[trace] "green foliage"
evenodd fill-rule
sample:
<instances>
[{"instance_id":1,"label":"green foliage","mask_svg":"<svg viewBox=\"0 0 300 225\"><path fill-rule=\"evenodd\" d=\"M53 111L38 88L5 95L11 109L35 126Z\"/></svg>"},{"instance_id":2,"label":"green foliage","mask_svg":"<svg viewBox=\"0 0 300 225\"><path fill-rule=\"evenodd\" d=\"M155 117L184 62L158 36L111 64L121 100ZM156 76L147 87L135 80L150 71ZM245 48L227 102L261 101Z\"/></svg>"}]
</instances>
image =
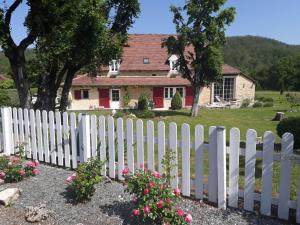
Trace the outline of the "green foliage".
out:
<instances>
[{"instance_id":1,"label":"green foliage","mask_svg":"<svg viewBox=\"0 0 300 225\"><path fill-rule=\"evenodd\" d=\"M265 102L264 104L263 102L263 107L273 107L274 105L274 103L272 102Z\"/></svg>"},{"instance_id":2,"label":"green foliage","mask_svg":"<svg viewBox=\"0 0 300 225\"><path fill-rule=\"evenodd\" d=\"M95 185L102 181L101 173L103 164L104 163L99 160L95 159L90 159L88 162L80 164L77 169L75 174L72 175L67 178L66 182L69 184L68 189L71 193L73 197L76 202L84 202L90 200L93 195L95 191Z\"/></svg>"},{"instance_id":3,"label":"green foliage","mask_svg":"<svg viewBox=\"0 0 300 225\"><path fill-rule=\"evenodd\" d=\"M176 92L171 101L171 109L175 110L179 110L182 109L182 100L181 96L179 92Z\"/></svg>"},{"instance_id":4,"label":"green foliage","mask_svg":"<svg viewBox=\"0 0 300 225\"><path fill-rule=\"evenodd\" d=\"M253 104L253 108L259 108L263 106L263 103L261 102L256 102Z\"/></svg>"},{"instance_id":5,"label":"green foliage","mask_svg":"<svg viewBox=\"0 0 300 225\"><path fill-rule=\"evenodd\" d=\"M257 97L254 99L260 102L266 103L267 102L272 102L273 104L274 100L274 99L269 97L259 96L261 97Z\"/></svg>"},{"instance_id":6,"label":"green foliage","mask_svg":"<svg viewBox=\"0 0 300 225\"><path fill-rule=\"evenodd\" d=\"M170 149L167 149L165 153L164 157L162 161L163 171L164 171L164 175L169 184L170 182L173 177L171 173L173 169L175 169L177 166L178 165L173 163L176 161L176 157L175 152Z\"/></svg>"},{"instance_id":7,"label":"green foliage","mask_svg":"<svg viewBox=\"0 0 300 225\"><path fill-rule=\"evenodd\" d=\"M3 171L8 165L9 161L8 157L4 156L0 156L0 171Z\"/></svg>"},{"instance_id":8,"label":"green foliage","mask_svg":"<svg viewBox=\"0 0 300 225\"><path fill-rule=\"evenodd\" d=\"M134 110L133 113L137 116L135 117L147 119L153 118L155 117L155 113L153 111L149 110Z\"/></svg>"},{"instance_id":9,"label":"green foliage","mask_svg":"<svg viewBox=\"0 0 300 225\"><path fill-rule=\"evenodd\" d=\"M294 147L295 149L299 149L300 147L300 117L288 117L290 118L283 119L277 126L277 134L281 137L282 137L284 133L292 133L294 136Z\"/></svg>"},{"instance_id":10,"label":"green foliage","mask_svg":"<svg viewBox=\"0 0 300 225\"><path fill-rule=\"evenodd\" d=\"M296 106L300 106L300 95L299 95L295 93L287 93L286 95L286 99L287 101L290 105L290 110L293 111Z\"/></svg>"},{"instance_id":11,"label":"green foliage","mask_svg":"<svg viewBox=\"0 0 300 225\"><path fill-rule=\"evenodd\" d=\"M149 100L147 95L143 94L141 94L138 100L138 110L144 111L148 111Z\"/></svg>"},{"instance_id":12,"label":"green foliage","mask_svg":"<svg viewBox=\"0 0 300 225\"><path fill-rule=\"evenodd\" d=\"M128 107L129 106L130 98L128 93L127 90L123 97L123 101L124 107Z\"/></svg>"},{"instance_id":13,"label":"green foliage","mask_svg":"<svg viewBox=\"0 0 300 225\"><path fill-rule=\"evenodd\" d=\"M251 100L247 98L248 99L245 99L242 101L241 108L245 108L249 107L249 106L251 102Z\"/></svg>"},{"instance_id":14,"label":"green foliage","mask_svg":"<svg viewBox=\"0 0 300 225\"><path fill-rule=\"evenodd\" d=\"M14 88L14 84L13 80L9 79L5 80L0 81L0 89L10 89Z\"/></svg>"}]
</instances>

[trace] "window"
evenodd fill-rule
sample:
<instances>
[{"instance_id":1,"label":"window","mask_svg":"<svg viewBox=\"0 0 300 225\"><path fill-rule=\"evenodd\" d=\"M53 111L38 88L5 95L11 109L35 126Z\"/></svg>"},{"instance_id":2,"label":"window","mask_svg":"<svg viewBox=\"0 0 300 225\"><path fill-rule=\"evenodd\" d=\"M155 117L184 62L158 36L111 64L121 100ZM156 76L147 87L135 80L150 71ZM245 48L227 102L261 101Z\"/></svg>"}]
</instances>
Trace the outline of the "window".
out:
<instances>
[{"instance_id":1,"label":"window","mask_svg":"<svg viewBox=\"0 0 300 225\"><path fill-rule=\"evenodd\" d=\"M120 100L119 90L112 90L112 101L119 102Z\"/></svg>"},{"instance_id":2,"label":"window","mask_svg":"<svg viewBox=\"0 0 300 225\"><path fill-rule=\"evenodd\" d=\"M150 64L150 59L146 57L144 57L143 62L145 64Z\"/></svg>"},{"instance_id":3,"label":"window","mask_svg":"<svg viewBox=\"0 0 300 225\"><path fill-rule=\"evenodd\" d=\"M81 98L85 99L89 99L89 90L83 90L82 93L82 94L83 97Z\"/></svg>"},{"instance_id":4,"label":"window","mask_svg":"<svg viewBox=\"0 0 300 225\"><path fill-rule=\"evenodd\" d=\"M110 62L109 69L110 67L110 72L118 72L119 70L120 64L118 60L113 60Z\"/></svg>"},{"instance_id":5,"label":"window","mask_svg":"<svg viewBox=\"0 0 300 225\"><path fill-rule=\"evenodd\" d=\"M75 100L85 99L89 99L89 90L75 90L74 93Z\"/></svg>"},{"instance_id":6,"label":"window","mask_svg":"<svg viewBox=\"0 0 300 225\"><path fill-rule=\"evenodd\" d=\"M216 98L216 96L222 97L225 101L231 101L234 97L234 78L232 77L225 77L223 80L223 82L218 84L216 83L214 86L214 100L217 101Z\"/></svg>"},{"instance_id":7,"label":"window","mask_svg":"<svg viewBox=\"0 0 300 225\"><path fill-rule=\"evenodd\" d=\"M177 64L177 60L172 60L171 62L170 60L170 65L171 71L178 71L178 69L176 65Z\"/></svg>"},{"instance_id":8,"label":"window","mask_svg":"<svg viewBox=\"0 0 300 225\"><path fill-rule=\"evenodd\" d=\"M181 97L183 97L183 87L166 87L164 91L165 93L164 92L165 99L170 99L174 96L177 91L180 93Z\"/></svg>"}]
</instances>

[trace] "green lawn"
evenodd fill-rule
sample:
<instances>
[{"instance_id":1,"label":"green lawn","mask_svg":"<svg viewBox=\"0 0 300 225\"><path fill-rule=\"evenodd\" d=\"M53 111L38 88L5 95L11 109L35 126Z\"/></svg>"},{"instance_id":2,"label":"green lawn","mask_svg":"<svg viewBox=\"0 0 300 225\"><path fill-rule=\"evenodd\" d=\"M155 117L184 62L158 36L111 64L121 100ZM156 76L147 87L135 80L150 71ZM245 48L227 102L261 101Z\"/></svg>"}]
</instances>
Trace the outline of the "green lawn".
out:
<instances>
[{"instance_id":1,"label":"green lawn","mask_svg":"<svg viewBox=\"0 0 300 225\"><path fill-rule=\"evenodd\" d=\"M271 120L275 116L276 112L284 112L286 117L296 116L300 116L300 107L297 108L297 112L289 112L289 105L286 100L285 95L280 95L279 92L263 91L256 94L258 97L262 96L274 99L274 107L258 108L230 109L200 109L199 116L195 118L189 117L189 110L171 111L161 111L155 112L157 117L152 120L156 123L162 120L167 124L171 122L176 122L179 128L184 123L190 124L191 128L191 139L194 140L194 127L198 124L204 125L205 131L205 140L208 141L208 128L211 126L221 125L226 127L227 131L227 143L229 139L229 131L232 127L236 127L240 129L242 142L245 138L247 129L255 129L259 136L263 136L264 132L271 131L276 135L276 142L279 143L280 139L276 133L276 127L278 123ZM299 164L293 166L292 177L292 197L294 200L297 194L300 171L300 167ZM280 163L274 163L273 187L273 191L275 195L279 190ZM256 190L260 192L261 183L262 161L257 159L256 168ZM240 187L244 187L244 157L240 157L241 166L240 167ZM100 115L109 115L111 111L107 110L101 110L99 111L89 111L84 113ZM204 159L205 179L208 175L208 157L206 153ZM194 160L192 160L192 174L194 174ZM180 130L178 130L178 140L181 136ZM191 150L191 157L194 158L194 151ZM179 160L181 154L179 149ZM181 168L181 163L179 163L179 168ZM147 119L144 120L146 123Z\"/></svg>"}]
</instances>

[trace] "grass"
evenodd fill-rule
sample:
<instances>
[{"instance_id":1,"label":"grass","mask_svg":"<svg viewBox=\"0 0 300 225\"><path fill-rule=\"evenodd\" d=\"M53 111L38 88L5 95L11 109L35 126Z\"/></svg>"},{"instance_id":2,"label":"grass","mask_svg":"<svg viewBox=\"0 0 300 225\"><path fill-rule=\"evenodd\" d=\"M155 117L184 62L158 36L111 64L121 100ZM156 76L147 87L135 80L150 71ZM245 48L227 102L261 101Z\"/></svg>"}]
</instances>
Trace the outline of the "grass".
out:
<instances>
[{"instance_id":1,"label":"grass","mask_svg":"<svg viewBox=\"0 0 300 225\"><path fill-rule=\"evenodd\" d=\"M191 140L194 140L194 135L193 131L195 126L199 124L203 125L205 129L205 140L208 141L208 128L211 126L221 125L226 127L227 131L227 143L229 139L229 130L233 127L239 128L241 132L241 140L244 141L248 129L255 129L257 132L259 137L263 137L264 132L268 131L272 131L276 137L276 142L279 143L280 139L276 133L277 122L271 121L277 112L284 112L286 117L296 116L300 116L300 107L296 108L297 112L289 112L289 105L285 98L285 94L280 96L279 92L266 91L257 92L257 97L266 97L274 99L274 107L256 108L230 109L200 109L199 115L195 118L189 117L189 110L169 111L156 111L156 116L153 120L156 124L162 120L167 124L171 122L176 122L178 126L178 139L181 138L180 126L184 123L188 123L191 127ZM300 164L294 164L292 171L292 184L291 193L292 199L295 199L297 195L299 176L300 176ZM275 162L273 168L273 192L275 196L279 191L280 163ZM261 188L262 161L257 159L256 166L256 191L260 192ZM244 186L244 157L240 156L240 175L239 184L242 189ZM204 176L206 180L208 177L208 154L204 153ZM84 113L100 115L110 115L110 110L101 110L99 111L89 111ZM194 151L191 149L191 171L194 176ZM179 148L178 152L179 160L181 163L181 152ZM181 164L179 162L179 172L180 172ZM143 119L146 125L147 119Z\"/></svg>"}]
</instances>

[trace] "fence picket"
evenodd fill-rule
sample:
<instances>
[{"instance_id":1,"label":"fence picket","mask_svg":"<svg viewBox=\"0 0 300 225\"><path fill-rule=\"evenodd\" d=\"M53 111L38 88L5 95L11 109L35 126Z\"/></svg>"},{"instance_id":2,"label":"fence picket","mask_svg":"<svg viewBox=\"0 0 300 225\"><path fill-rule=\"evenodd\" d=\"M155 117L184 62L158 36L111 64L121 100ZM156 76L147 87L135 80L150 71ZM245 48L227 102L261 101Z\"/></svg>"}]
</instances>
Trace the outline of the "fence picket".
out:
<instances>
[{"instance_id":1,"label":"fence picket","mask_svg":"<svg viewBox=\"0 0 300 225\"><path fill-rule=\"evenodd\" d=\"M217 172L217 131L215 126L213 126L209 128L209 171L208 188L209 186L208 197L209 201L212 202L216 203L217 201L217 190L218 188L217 177L218 179Z\"/></svg>"},{"instance_id":2,"label":"fence picket","mask_svg":"<svg viewBox=\"0 0 300 225\"><path fill-rule=\"evenodd\" d=\"M55 119L56 127L57 143L57 152L58 164L59 166L63 166L63 151L62 144L63 146L62 137L62 131L61 118L61 114L58 110L56 113L55 111Z\"/></svg>"},{"instance_id":3,"label":"fence picket","mask_svg":"<svg viewBox=\"0 0 300 225\"><path fill-rule=\"evenodd\" d=\"M202 125L197 125L195 128L195 195L196 199L203 199L203 162L204 142L204 129Z\"/></svg>"},{"instance_id":4,"label":"fence picket","mask_svg":"<svg viewBox=\"0 0 300 225\"><path fill-rule=\"evenodd\" d=\"M147 159L148 169L152 170L153 171L155 170L154 153L154 125L153 121L147 121L147 153Z\"/></svg>"},{"instance_id":5,"label":"fence picket","mask_svg":"<svg viewBox=\"0 0 300 225\"><path fill-rule=\"evenodd\" d=\"M43 138L42 129L41 114L40 110L36 110L36 128L37 132L38 148L38 158L41 162L42 161L44 160L43 149Z\"/></svg>"},{"instance_id":6,"label":"fence picket","mask_svg":"<svg viewBox=\"0 0 300 225\"><path fill-rule=\"evenodd\" d=\"M49 127L50 147L51 163L55 165L57 164L57 157L56 140L56 131L55 126L54 113L55 112L51 111L49 113Z\"/></svg>"},{"instance_id":7,"label":"fence picket","mask_svg":"<svg viewBox=\"0 0 300 225\"><path fill-rule=\"evenodd\" d=\"M225 127L219 126L217 128L217 168L218 176L217 174L218 184L218 208L226 209L226 204L227 206L226 200L227 196L226 195L227 191L226 180L226 131Z\"/></svg>"},{"instance_id":8,"label":"fence picket","mask_svg":"<svg viewBox=\"0 0 300 225\"><path fill-rule=\"evenodd\" d=\"M3 148L4 154L8 156L15 153L13 151L14 146L13 139L13 126L11 109L9 108L1 108L2 132L3 137L2 138L3 144Z\"/></svg>"},{"instance_id":9,"label":"fence picket","mask_svg":"<svg viewBox=\"0 0 300 225\"><path fill-rule=\"evenodd\" d=\"M31 141L32 157L33 159L37 159L37 147L36 132L35 117L35 113L33 109L31 109L30 112L30 125Z\"/></svg>"},{"instance_id":10,"label":"fence picket","mask_svg":"<svg viewBox=\"0 0 300 225\"><path fill-rule=\"evenodd\" d=\"M22 145L23 149L25 144L24 141L25 143L24 134L24 122L23 111L20 107L18 110L19 129L19 145Z\"/></svg>"},{"instance_id":11,"label":"fence picket","mask_svg":"<svg viewBox=\"0 0 300 225\"><path fill-rule=\"evenodd\" d=\"M90 131L90 116L85 114L86 115L82 115L80 126L81 138L80 148L81 148L80 154L81 156L81 162L87 162L91 157L91 153L90 136L91 138Z\"/></svg>"},{"instance_id":12,"label":"fence picket","mask_svg":"<svg viewBox=\"0 0 300 225\"><path fill-rule=\"evenodd\" d=\"M78 137L76 130L77 130L76 125L76 115L75 113L71 113L70 116L70 129L71 141L71 145L72 163L72 168L76 169L77 167L77 157L78 153L77 148L77 135Z\"/></svg>"},{"instance_id":13,"label":"fence picket","mask_svg":"<svg viewBox=\"0 0 300 225\"><path fill-rule=\"evenodd\" d=\"M25 144L24 149L26 153L26 157L29 158L31 158L31 143L30 128L29 113L28 109L25 108L24 111L24 124L25 134L24 141L25 139Z\"/></svg>"},{"instance_id":14,"label":"fence picket","mask_svg":"<svg viewBox=\"0 0 300 225\"><path fill-rule=\"evenodd\" d=\"M171 175L171 187L173 188L177 188L178 186L178 164L177 145L177 124L173 122L169 124L169 151L173 151L172 152L174 158L171 162L172 166Z\"/></svg>"},{"instance_id":15,"label":"fence picket","mask_svg":"<svg viewBox=\"0 0 300 225\"><path fill-rule=\"evenodd\" d=\"M158 170L160 174L162 174L164 173L163 164L162 164L165 154L165 144L166 146L165 139L165 123L162 121L161 120L158 124L158 157Z\"/></svg>"},{"instance_id":16,"label":"fence picket","mask_svg":"<svg viewBox=\"0 0 300 225\"><path fill-rule=\"evenodd\" d=\"M190 188L191 190L190 183L190 126L187 124L183 124L182 127L182 135L181 133L182 141L182 194L185 196L190 196Z\"/></svg>"},{"instance_id":17,"label":"fence picket","mask_svg":"<svg viewBox=\"0 0 300 225\"><path fill-rule=\"evenodd\" d=\"M91 155L94 159L97 155L97 138L98 134L97 129L97 117L94 115L92 115L91 118L91 126L90 124L91 128Z\"/></svg>"},{"instance_id":18,"label":"fence picket","mask_svg":"<svg viewBox=\"0 0 300 225\"><path fill-rule=\"evenodd\" d=\"M132 173L134 173L134 149L133 132L133 120L131 119L127 119L126 124L126 134L127 152L127 162L129 170Z\"/></svg>"},{"instance_id":19,"label":"fence picket","mask_svg":"<svg viewBox=\"0 0 300 225\"><path fill-rule=\"evenodd\" d=\"M46 163L50 163L49 145L49 135L48 118L48 114L46 110L42 111L42 119L43 135L43 148L45 156L45 161Z\"/></svg>"},{"instance_id":20,"label":"fence picket","mask_svg":"<svg viewBox=\"0 0 300 225\"><path fill-rule=\"evenodd\" d=\"M143 167L144 165L144 143L143 126L143 122L140 118L136 123L136 129L137 147L137 164L139 167Z\"/></svg>"},{"instance_id":21,"label":"fence picket","mask_svg":"<svg viewBox=\"0 0 300 225\"><path fill-rule=\"evenodd\" d=\"M19 137L18 120L18 113L16 108L14 108L12 109L13 121L13 137L15 149L12 151L17 152L19 151Z\"/></svg>"},{"instance_id":22,"label":"fence picket","mask_svg":"<svg viewBox=\"0 0 300 225\"><path fill-rule=\"evenodd\" d=\"M70 159L71 161L70 154L70 135L69 120L69 116L67 112L64 112L63 115L63 138L64 154L65 166L67 167L71 167L71 164Z\"/></svg>"},{"instance_id":23,"label":"fence picket","mask_svg":"<svg viewBox=\"0 0 300 225\"><path fill-rule=\"evenodd\" d=\"M238 185L239 177L239 159L240 139L240 130L237 128L232 128L230 131L230 145L229 166L229 201L228 203L230 207L238 207L238 201L239 183Z\"/></svg>"},{"instance_id":24,"label":"fence picket","mask_svg":"<svg viewBox=\"0 0 300 225\"><path fill-rule=\"evenodd\" d=\"M244 198L244 209L248 211L253 211L254 203L255 180L255 173L256 153L256 145L257 133L255 130L249 129L247 132L246 142L245 163L245 177Z\"/></svg>"},{"instance_id":25,"label":"fence picket","mask_svg":"<svg viewBox=\"0 0 300 225\"><path fill-rule=\"evenodd\" d=\"M101 174L104 175L106 175L106 156L106 137L106 127L105 118L104 116L100 116L99 119L99 133L100 151L100 159L103 163L104 161L102 172Z\"/></svg>"},{"instance_id":26,"label":"fence picket","mask_svg":"<svg viewBox=\"0 0 300 225\"><path fill-rule=\"evenodd\" d=\"M113 117L109 117L108 120L108 140L109 158L109 177L111 178L115 178L115 134L114 121Z\"/></svg>"},{"instance_id":27,"label":"fence picket","mask_svg":"<svg viewBox=\"0 0 300 225\"><path fill-rule=\"evenodd\" d=\"M271 210L272 192L272 188L273 168L273 152L274 148L275 138L272 132L267 132L264 134L263 149L263 159L262 178L262 182L261 203L261 209L260 207L261 214L269 216L271 215Z\"/></svg>"},{"instance_id":28,"label":"fence picket","mask_svg":"<svg viewBox=\"0 0 300 225\"><path fill-rule=\"evenodd\" d=\"M291 188L291 175L292 163L290 159L291 155L293 154L293 150L294 140L293 135L289 133L285 133L282 137L282 144L280 168L280 184L279 195L278 214L278 218L288 220L289 216L289 204Z\"/></svg>"},{"instance_id":29,"label":"fence picket","mask_svg":"<svg viewBox=\"0 0 300 225\"><path fill-rule=\"evenodd\" d=\"M124 169L124 137L123 124L123 120L122 118L118 118L117 123L117 134L118 152L118 179L120 180L124 180L124 178L122 174L122 170Z\"/></svg>"}]
</instances>

